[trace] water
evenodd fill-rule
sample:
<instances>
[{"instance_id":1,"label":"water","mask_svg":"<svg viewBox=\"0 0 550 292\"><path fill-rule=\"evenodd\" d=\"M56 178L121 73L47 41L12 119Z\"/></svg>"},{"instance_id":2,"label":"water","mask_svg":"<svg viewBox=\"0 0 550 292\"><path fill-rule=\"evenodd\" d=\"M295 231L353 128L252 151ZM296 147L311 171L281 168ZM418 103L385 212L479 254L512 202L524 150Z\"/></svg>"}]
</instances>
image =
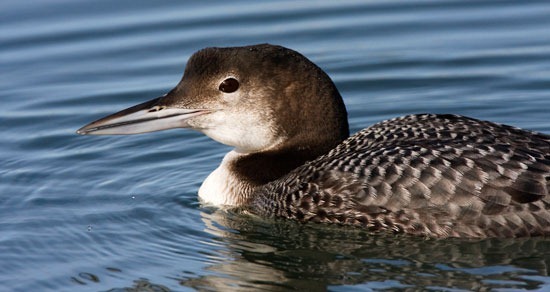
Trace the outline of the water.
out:
<instances>
[{"instance_id":1,"label":"water","mask_svg":"<svg viewBox=\"0 0 550 292\"><path fill-rule=\"evenodd\" d=\"M348 107L352 132L381 120L410 113L428 112L461 114L550 133L550 3L543 1L516 2L446 1L322 1L314 4L289 1L209 1L188 3L181 1L76 1L48 0L30 3L4 0L0 4L0 140L0 291L86 291L285 290L312 290L359 291L385 289L452 291L475 290L550 290L550 243L549 239L436 240L403 236L369 235L358 229L267 220L200 207L196 194L201 182L229 149L191 131L176 130L136 136L112 137L86 137L75 135L76 128L112 112L165 93L179 81L188 56L202 47L242 45L267 42L288 46L305 54L329 73L338 86Z\"/></svg>"}]
</instances>

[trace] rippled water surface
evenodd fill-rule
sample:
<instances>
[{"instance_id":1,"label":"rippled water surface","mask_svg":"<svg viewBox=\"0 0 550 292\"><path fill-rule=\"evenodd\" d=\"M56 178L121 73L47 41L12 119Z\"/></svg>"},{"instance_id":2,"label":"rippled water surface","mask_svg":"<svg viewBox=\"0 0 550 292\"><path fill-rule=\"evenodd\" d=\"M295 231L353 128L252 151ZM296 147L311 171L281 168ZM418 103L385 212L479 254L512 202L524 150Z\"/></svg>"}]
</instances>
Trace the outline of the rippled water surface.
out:
<instances>
[{"instance_id":1,"label":"rippled water surface","mask_svg":"<svg viewBox=\"0 0 550 292\"><path fill-rule=\"evenodd\" d=\"M385 289L451 291L474 290L550 290L550 243L549 239L435 240L402 236L370 235L358 229L258 219L200 206L195 195L202 181L229 149L191 131L175 130L135 136L96 137L78 136L74 131L84 124L112 112L165 93L179 81L189 55L205 46L231 46L267 42L288 46L303 53L330 74L343 95L348 108L352 132L384 119L410 113L428 112L461 114L550 133L550 2L544 1L367 1L322 1L318 2L272 1L83 1L48 0L31 2L6 0L0 1L0 130L0 291L76 291L289 290L310 290L359 291Z\"/></svg>"}]
</instances>

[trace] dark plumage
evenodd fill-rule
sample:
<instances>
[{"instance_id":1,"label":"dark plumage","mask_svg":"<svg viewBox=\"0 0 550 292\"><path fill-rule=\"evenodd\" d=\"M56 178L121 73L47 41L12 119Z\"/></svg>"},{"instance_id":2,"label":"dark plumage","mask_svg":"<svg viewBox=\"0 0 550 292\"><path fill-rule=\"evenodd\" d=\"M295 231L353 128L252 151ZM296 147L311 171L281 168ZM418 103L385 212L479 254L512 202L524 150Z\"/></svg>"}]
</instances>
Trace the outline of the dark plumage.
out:
<instances>
[{"instance_id":1,"label":"dark plumage","mask_svg":"<svg viewBox=\"0 0 550 292\"><path fill-rule=\"evenodd\" d=\"M301 166L282 178L265 186L257 191L250 207L254 213L297 219L301 221L323 222L356 225L375 231L385 230L437 237L505 237L550 235L550 136L490 122L454 115L421 114L402 117L382 122L365 129L350 137L329 153Z\"/></svg>"}]
</instances>

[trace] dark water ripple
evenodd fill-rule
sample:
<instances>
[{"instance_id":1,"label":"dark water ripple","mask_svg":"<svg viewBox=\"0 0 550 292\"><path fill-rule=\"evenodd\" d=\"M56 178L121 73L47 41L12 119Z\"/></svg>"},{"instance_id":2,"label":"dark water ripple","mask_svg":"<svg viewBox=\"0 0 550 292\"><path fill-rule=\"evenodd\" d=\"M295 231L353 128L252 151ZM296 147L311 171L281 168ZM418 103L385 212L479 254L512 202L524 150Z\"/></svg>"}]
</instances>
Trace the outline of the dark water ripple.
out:
<instances>
[{"instance_id":1,"label":"dark water ripple","mask_svg":"<svg viewBox=\"0 0 550 292\"><path fill-rule=\"evenodd\" d=\"M546 1L517 2L513 1L320 1L316 2L274 1L149 2L145 1L81 1L49 0L32 3L10 0L0 2L0 165L0 291L103 291L264 290L351 291L379 290L484 291L549 290L550 243L547 239L435 240L403 236L373 235L354 229L267 220L214 210L198 204L195 194L202 181L229 149L193 132L176 130L132 137L80 137L73 132L82 125L111 112L167 92L180 78L187 59L197 48L269 42L288 46L305 54L329 73L345 98L354 132L380 120L409 113L428 112L462 114L550 133L550 16L550 4Z\"/></svg>"}]
</instances>

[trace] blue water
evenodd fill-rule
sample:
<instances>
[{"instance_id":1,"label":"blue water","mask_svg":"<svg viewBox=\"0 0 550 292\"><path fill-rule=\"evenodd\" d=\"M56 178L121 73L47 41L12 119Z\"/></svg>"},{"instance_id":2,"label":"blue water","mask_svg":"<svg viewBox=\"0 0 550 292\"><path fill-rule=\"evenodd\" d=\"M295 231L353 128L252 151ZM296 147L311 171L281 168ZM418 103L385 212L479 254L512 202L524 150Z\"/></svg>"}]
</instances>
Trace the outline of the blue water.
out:
<instances>
[{"instance_id":1,"label":"blue water","mask_svg":"<svg viewBox=\"0 0 550 292\"><path fill-rule=\"evenodd\" d=\"M550 239L437 240L402 236L370 235L358 229L260 219L203 207L197 202L196 189L229 149L189 130L175 130L135 136L97 137L77 136L75 130L94 119L165 93L179 81L189 55L206 46L230 46L268 42L296 49L321 66L335 81L347 104L352 132L386 118L419 112L456 113L550 133L550 1L321 1L317 2L273 1L78 1L59 0L27 1L2 0L0 8L0 291L75 291L308 290L359 291L385 289L449 291L480 290L509 291L519 289L544 291L550 289Z\"/></svg>"}]
</instances>

